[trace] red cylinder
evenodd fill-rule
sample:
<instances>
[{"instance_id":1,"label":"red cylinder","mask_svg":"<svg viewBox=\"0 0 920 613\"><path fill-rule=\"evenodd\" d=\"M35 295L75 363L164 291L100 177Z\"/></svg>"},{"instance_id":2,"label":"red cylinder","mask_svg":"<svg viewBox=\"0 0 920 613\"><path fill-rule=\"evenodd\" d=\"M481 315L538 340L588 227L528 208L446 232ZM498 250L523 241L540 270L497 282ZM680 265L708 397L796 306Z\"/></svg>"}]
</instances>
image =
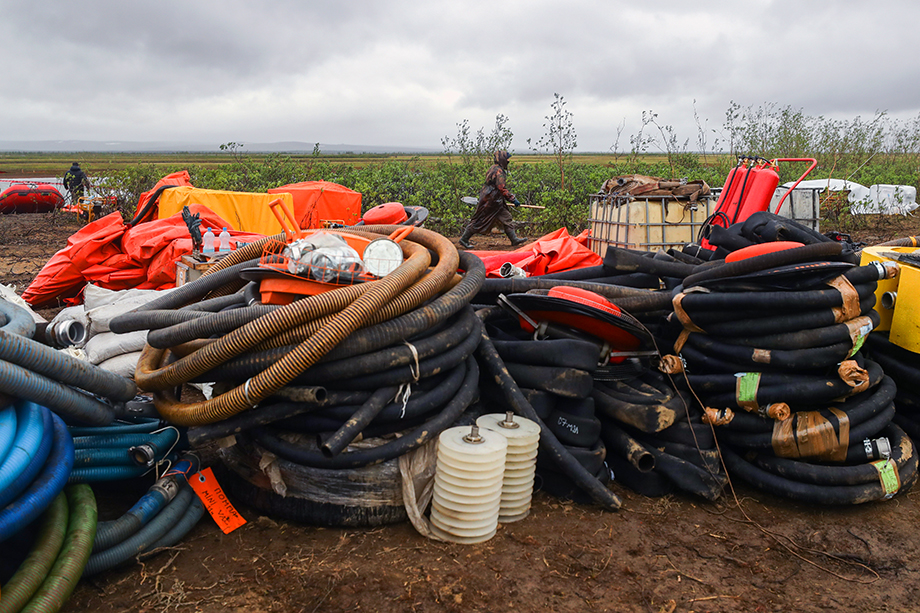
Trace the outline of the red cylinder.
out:
<instances>
[{"instance_id":1,"label":"red cylinder","mask_svg":"<svg viewBox=\"0 0 920 613\"><path fill-rule=\"evenodd\" d=\"M744 221L751 215L756 212L769 210L770 203L778 185L779 176L773 165L768 162L764 162L747 168L737 166L730 171L709 224L725 227ZM712 248L708 240L703 239L699 242L706 248Z\"/></svg>"},{"instance_id":2,"label":"red cylinder","mask_svg":"<svg viewBox=\"0 0 920 613\"><path fill-rule=\"evenodd\" d=\"M765 162L746 169L734 168L735 176L728 194L721 194L717 207L717 211L724 212L730 224L745 221L752 213L768 210L772 198L778 185L779 176L773 166ZM732 179L731 172L728 180Z\"/></svg>"}]
</instances>

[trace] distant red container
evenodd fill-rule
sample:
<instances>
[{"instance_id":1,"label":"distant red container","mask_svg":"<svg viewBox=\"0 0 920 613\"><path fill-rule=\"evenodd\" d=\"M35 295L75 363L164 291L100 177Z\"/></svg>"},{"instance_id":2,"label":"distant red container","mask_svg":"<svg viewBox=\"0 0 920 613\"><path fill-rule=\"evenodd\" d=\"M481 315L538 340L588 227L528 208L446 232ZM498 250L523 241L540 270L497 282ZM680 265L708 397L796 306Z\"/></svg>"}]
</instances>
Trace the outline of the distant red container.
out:
<instances>
[{"instance_id":1,"label":"distant red container","mask_svg":"<svg viewBox=\"0 0 920 613\"><path fill-rule=\"evenodd\" d=\"M14 183L0 194L0 214L45 213L64 206L64 198L54 186L44 183Z\"/></svg>"}]
</instances>

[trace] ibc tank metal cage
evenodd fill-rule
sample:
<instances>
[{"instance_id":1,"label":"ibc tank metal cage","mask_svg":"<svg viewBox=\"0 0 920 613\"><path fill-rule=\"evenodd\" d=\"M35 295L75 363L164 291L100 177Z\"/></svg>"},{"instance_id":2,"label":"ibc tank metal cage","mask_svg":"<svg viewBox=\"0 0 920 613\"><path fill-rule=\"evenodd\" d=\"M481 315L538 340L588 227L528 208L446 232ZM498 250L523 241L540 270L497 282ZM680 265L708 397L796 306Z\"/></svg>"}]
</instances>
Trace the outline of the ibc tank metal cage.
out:
<instances>
[{"instance_id":1,"label":"ibc tank metal cage","mask_svg":"<svg viewBox=\"0 0 920 613\"><path fill-rule=\"evenodd\" d=\"M598 193L589 196L590 211L588 220L592 231L591 243L593 251L603 256L608 246L650 251L672 248L682 248L684 244L697 240L702 226L716 208L721 188L714 188L709 196L703 197L694 203L685 198L666 196L627 198ZM820 232L821 211L820 189L808 188L795 188L785 200L779 214ZM774 211L788 187L778 187L767 210Z\"/></svg>"},{"instance_id":2,"label":"ibc tank metal cage","mask_svg":"<svg viewBox=\"0 0 920 613\"><path fill-rule=\"evenodd\" d=\"M714 209L716 200L710 196L705 196L694 202L686 198L667 196L628 198L613 196L602 192L589 195L589 221L592 230L591 243L593 251L603 256L608 246L655 252L659 249L680 248L686 243L695 241L704 223Z\"/></svg>"}]
</instances>

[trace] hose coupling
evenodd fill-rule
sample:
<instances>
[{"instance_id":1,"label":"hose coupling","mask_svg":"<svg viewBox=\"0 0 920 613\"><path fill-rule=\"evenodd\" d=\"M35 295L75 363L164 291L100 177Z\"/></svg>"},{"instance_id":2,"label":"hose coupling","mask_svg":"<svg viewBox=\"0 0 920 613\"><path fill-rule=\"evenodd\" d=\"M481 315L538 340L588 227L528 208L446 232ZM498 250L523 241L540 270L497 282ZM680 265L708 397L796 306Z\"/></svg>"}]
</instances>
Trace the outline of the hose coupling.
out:
<instances>
[{"instance_id":1,"label":"hose coupling","mask_svg":"<svg viewBox=\"0 0 920 613\"><path fill-rule=\"evenodd\" d=\"M892 450L890 442L887 437L881 437L873 440L867 438L863 440L864 449L866 454L867 460L886 460L890 459Z\"/></svg>"},{"instance_id":2,"label":"hose coupling","mask_svg":"<svg viewBox=\"0 0 920 613\"><path fill-rule=\"evenodd\" d=\"M48 324L44 332L46 343L50 346L57 348L64 348L85 343L87 334L85 326L81 322L74 320L65 320Z\"/></svg>"},{"instance_id":3,"label":"hose coupling","mask_svg":"<svg viewBox=\"0 0 920 613\"><path fill-rule=\"evenodd\" d=\"M181 486L174 476L164 476L154 483L149 489L151 491L159 491L167 503L170 501L176 496Z\"/></svg>"},{"instance_id":4,"label":"hose coupling","mask_svg":"<svg viewBox=\"0 0 920 613\"><path fill-rule=\"evenodd\" d=\"M892 310L895 308L897 297L897 291L887 291L882 294L880 302L881 307L886 310Z\"/></svg>"},{"instance_id":5,"label":"hose coupling","mask_svg":"<svg viewBox=\"0 0 920 613\"><path fill-rule=\"evenodd\" d=\"M899 276L900 266L896 261L887 260L889 261L874 261L870 264L874 265L878 273L878 280L889 279L894 279Z\"/></svg>"},{"instance_id":6,"label":"hose coupling","mask_svg":"<svg viewBox=\"0 0 920 613\"><path fill-rule=\"evenodd\" d=\"M148 443L143 444L131 447L128 451L131 458L137 465L149 468L153 466L156 461L156 457L157 449L152 445Z\"/></svg>"}]
</instances>

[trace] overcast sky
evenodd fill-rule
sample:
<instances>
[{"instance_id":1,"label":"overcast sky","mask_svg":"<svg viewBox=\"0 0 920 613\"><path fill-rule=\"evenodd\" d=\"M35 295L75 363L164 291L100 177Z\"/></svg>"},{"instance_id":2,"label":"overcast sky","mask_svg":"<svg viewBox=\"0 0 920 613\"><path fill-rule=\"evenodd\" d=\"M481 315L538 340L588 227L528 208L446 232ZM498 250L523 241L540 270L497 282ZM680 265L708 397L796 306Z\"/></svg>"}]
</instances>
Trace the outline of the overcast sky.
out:
<instances>
[{"instance_id":1,"label":"overcast sky","mask_svg":"<svg viewBox=\"0 0 920 613\"><path fill-rule=\"evenodd\" d=\"M213 143L294 141L440 149L442 136L456 136L458 121L490 129L498 113L508 117L515 151L526 152L528 138L539 139L555 93L563 95L577 134L578 151L607 151L615 144L621 123L620 150L628 150L628 138L638 130L642 110L653 111L695 150L697 131L694 109L707 130L720 129L731 100L743 106L790 105L812 115L849 119L883 110L896 117L913 119L920 111L920 61L916 52L920 2L885 0L760 0L756 2L568 0L563 1L273 0L262 2L223 0L136 2L93 0L61 3L7 0L1 4L0 140L180 141Z\"/></svg>"}]
</instances>

